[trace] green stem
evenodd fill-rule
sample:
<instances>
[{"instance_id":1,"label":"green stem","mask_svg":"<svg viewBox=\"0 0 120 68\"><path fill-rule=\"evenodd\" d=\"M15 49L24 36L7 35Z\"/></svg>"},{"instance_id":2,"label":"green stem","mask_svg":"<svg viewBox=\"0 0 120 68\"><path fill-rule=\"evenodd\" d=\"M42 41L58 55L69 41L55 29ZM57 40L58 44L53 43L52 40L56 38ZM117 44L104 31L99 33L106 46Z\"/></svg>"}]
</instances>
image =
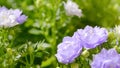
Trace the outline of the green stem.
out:
<instances>
[{"instance_id":1,"label":"green stem","mask_svg":"<svg viewBox=\"0 0 120 68\"><path fill-rule=\"evenodd\" d=\"M71 68L71 64L68 64L67 68Z\"/></svg>"}]
</instances>

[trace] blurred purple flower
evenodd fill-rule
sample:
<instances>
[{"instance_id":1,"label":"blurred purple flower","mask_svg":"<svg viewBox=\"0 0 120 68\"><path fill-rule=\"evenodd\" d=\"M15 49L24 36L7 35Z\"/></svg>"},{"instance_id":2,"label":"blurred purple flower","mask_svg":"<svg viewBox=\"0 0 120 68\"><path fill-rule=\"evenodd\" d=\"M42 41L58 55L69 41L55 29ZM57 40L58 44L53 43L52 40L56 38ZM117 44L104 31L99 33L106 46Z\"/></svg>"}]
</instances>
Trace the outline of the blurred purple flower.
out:
<instances>
[{"instance_id":1,"label":"blurred purple flower","mask_svg":"<svg viewBox=\"0 0 120 68\"><path fill-rule=\"evenodd\" d=\"M23 15L22 16L22 11L21 11L18 9L12 10L14 9L8 9L5 7L0 7L0 27L4 27L2 26L7 27L12 27L19 24L23 23L27 18L27 16Z\"/></svg>"},{"instance_id":2,"label":"blurred purple flower","mask_svg":"<svg viewBox=\"0 0 120 68\"><path fill-rule=\"evenodd\" d=\"M103 43L104 42L106 42L108 35L108 31L104 28L97 27L97 26L93 28L91 26L87 26L83 29L79 29L74 33L73 38L75 38L82 43L83 47L87 49L95 48L97 46Z\"/></svg>"},{"instance_id":3,"label":"blurred purple flower","mask_svg":"<svg viewBox=\"0 0 120 68\"><path fill-rule=\"evenodd\" d=\"M95 55L93 59L93 62L91 64L91 68L120 68L120 54L117 53L115 49L105 50L107 49L102 49L102 51L98 54Z\"/></svg>"},{"instance_id":4,"label":"blurred purple flower","mask_svg":"<svg viewBox=\"0 0 120 68\"><path fill-rule=\"evenodd\" d=\"M28 18L24 15L19 16L16 20L18 22L21 24Z\"/></svg>"},{"instance_id":5,"label":"blurred purple flower","mask_svg":"<svg viewBox=\"0 0 120 68\"><path fill-rule=\"evenodd\" d=\"M80 42L75 39L71 37L64 37L63 42L58 45L58 47L57 54L55 55L60 63L68 64L69 63L73 62L77 56L78 57L80 55L82 48L81 44L80 43Z\"/></svg>"},{"instance_id":6,"label":"blurred purple flower","mask_svg":"<svg viewBox=\"0 0 120 68\"><path fill-rule=\"evenodd\" d=\"M6 12L7 8L3 6L4 7L0 7L0 12L5 10Z\"/></svg>"}]
</instances>

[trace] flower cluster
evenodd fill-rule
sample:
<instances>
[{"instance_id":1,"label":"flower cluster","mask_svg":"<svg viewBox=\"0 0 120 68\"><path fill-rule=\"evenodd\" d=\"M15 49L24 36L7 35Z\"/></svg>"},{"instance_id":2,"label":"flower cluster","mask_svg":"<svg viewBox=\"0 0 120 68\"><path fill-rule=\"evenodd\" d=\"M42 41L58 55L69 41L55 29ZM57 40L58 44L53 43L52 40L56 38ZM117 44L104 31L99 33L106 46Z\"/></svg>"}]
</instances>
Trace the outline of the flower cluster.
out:
<instances>
[{"instance_id":1,"label":"flower cluster","mask_svg":"<svg viewBox=\"0 0 120 68\"><path fill-rule=\"evenodd\" d=\"M0 7L0 27L12 27L18 24L22 24L27 18L27 16L23 15L22 16L22 11L21 11L18 9L12 10L14 9L8 9L5 7Z\"/></svg>"},{"instance_id":2,"label":"flower cluster","mask_svg":"<svg viewBox=\"0 0 120 68\"><path fill-rule=\"evenodd\" d=\"M71 16L75 15L79 17L83 16L82 15L82 10L78 8L78 5L74 2L73 2L70 0L68 0L67 3L64 3L64 7L67 15Z\"/></svg>"},{"instance_id":3,"label":"flower cluster","mask_svg":"<svg viewBox=\"0 0 120 68\"><path fill-rule=\"evenodd\" d=\"M106 29L104 28L96 27L92 28L91 26L87 26L83 29L78 29L74 34L72 37L65 37L62 42L62 44L61 42L58 46L58 48L56 56L59 62L66 64L69 63L73 62L75 58L79 56L81 52L83 47L89 49L94 48L99 45L106 41L108 36L108 33Z\"/></svg>"},{"instance_id":4,"label":"flower cluster","mask_svg":"<svg viewBox=\"0 0 120 68\"><path fill-rule=\"evenodd\" d=\"M115 49L113 49L107 50L103 48L101 52L100 53L95 55L93 59L93 62L91 64L91 68L120 68L120 54L117 53Z\"/></svg>"}]
</instances>

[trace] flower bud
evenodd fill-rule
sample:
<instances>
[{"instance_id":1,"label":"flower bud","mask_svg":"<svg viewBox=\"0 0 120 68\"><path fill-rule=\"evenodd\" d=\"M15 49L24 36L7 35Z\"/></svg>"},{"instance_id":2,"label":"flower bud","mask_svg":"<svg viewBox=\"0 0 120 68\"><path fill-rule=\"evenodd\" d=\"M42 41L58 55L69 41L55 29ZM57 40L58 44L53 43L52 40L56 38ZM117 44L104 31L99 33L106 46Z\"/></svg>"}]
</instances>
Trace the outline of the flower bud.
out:
<instances>
[{"instance_id":1,"label":"flower bud","mask_svg":"<svg viewBox=\"0 0 120 68\"><path fill-rule=\"evenodd\" d=\"M89 56L89 51L88 50L84 50L81 55L86 58Z\"/></svg>"},{"instance_id":2,"label":"flower bud","mask_svg":"<svg viewBox=\"0 0 120 68\"><path fill-rule=\"evenodd\" d=\"M13 53L12 49L11 48L7 48L7 54L12 55Z\"/></svg>"},{"instance_id":3,"label":"flower bud","mask_svg":"<svg viewBox=\"0 0 120 68\"><path fill-rule=\"evenodd\" d=\"M32 54L34 50L35 49L31 46L29 46L28 49L29 54Z\"/></svg>"}]
</instances>

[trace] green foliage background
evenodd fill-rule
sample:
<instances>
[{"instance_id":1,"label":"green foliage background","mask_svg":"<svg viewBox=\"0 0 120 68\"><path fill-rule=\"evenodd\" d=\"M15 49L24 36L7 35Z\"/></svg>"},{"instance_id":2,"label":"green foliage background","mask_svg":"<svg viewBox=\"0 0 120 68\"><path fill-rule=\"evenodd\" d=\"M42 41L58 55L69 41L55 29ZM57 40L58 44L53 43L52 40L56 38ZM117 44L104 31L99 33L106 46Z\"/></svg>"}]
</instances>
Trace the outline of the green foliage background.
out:
<instances>
[{"instance_id":1,"label":"green foliage background","mask_svg":"<svg viewBox=\"0 0 120 68\"><path fill-rule=\"evenodd\" d=\"M15 32L11 32L11 35L14 36L14 37L12 44L12 48L10 49L14 48L19 54L20 52L22 56L19 60L24 61L24 63L22 63L19 61L15 64L14 65L14 66L23 67L35 67L38 65L40 65L42 67L52 68L57 66L57 61L54 56L56 52L57 46L62 40L64 36L72 36L74 32L78 29L85 27L87 25L95 26L99 26L107 28L111 28L120 23L120 0L72 0L78 4L80 9L82 9L83 16L80 18L79 18L75 16L66 16L63 2L65 2L68 0L0 0L0 4L1 6L5 6L8 8L19 9L23 11L23 15L24 14L28 16L28 18L24 24L14 27ZM27 45L27 49L23 48ZM39 46L36 50L36 45ZM11 66L13 66L12 63ZM27 60L26 58L27 56Z\"/></svg>"}]
</instances>

